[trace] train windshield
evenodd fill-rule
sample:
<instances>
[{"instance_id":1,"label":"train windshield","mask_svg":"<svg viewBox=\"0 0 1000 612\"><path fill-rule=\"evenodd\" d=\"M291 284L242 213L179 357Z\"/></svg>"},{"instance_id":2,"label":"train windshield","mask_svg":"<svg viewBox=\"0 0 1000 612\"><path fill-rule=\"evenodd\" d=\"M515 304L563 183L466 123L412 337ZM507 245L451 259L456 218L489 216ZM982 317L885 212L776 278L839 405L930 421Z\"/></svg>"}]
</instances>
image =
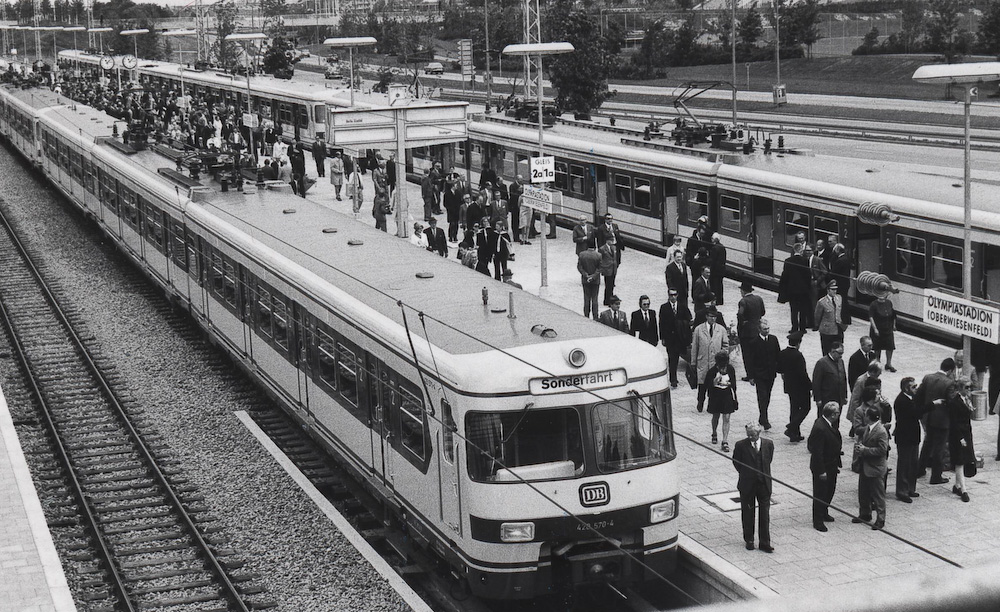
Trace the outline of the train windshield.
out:
<instances>
[{"instance_id":1,"label":"train windshield","mask_svg":"<svg viewBox=\"0 0 1000 612\"><path fill-rule=\"evenodd\" d=\"M472 479L481 482L518 482L524 480L545 480L571 477L583 474L584 458L580 413L576 407L549 409L532 409L530 404L520 411L492 413L475 412L468 415L466 423L469 472Z\"/></svg>"},{"instance_id":2,"label":"train windshield","mask_svg":"<svg viewBox=\"0 0 1000 612\"><path fill-rule=\"evenodd\" d=\"M598 468L601 473L610 473L663 462L673 459L675 454L666 393L643 397L633 397L594 405L592 411L592 423Z\"/></svg>"}]
</instances>

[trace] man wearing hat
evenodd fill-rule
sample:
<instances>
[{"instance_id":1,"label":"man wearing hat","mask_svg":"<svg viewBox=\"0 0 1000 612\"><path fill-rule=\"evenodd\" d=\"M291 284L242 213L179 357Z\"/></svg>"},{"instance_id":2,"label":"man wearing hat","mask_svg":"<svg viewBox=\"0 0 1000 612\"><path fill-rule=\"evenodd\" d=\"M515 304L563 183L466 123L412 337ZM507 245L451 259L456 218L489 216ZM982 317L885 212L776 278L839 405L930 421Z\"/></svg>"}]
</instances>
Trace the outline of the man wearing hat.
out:
<instances>
[{"instance_id":1,"label":"man wearing hat","mask_svg":"<svg viewBox=\"0 0 1000 612\"><path fill-rule=\"evenodd\" d=\"M443 229L437 227L437 219L433 217L432 216L428 222L430 226L423 230L427 238L427 250L438 253L442 257L448 257L448 245L447 238Z\"/></svg>"},{"instance_id":2,"label":"man wearing hat","mask_svg":"<svg viewBox=\"0 0 1000 612\"><path fill-rule=\"evenodd\" d=\"M611 296L610 301L610 308L602 312L599 317L599 322L616 329L625 333L630 333L629 323L625 313L620 310L621 300L618 296Z\"/></svg>"},{"instance_id":3,"label":"man wearing hat","mask_svg":"<svg viewBox=\"0 0 1000 612\"><path fill-rule=\"evenodd\" d=\"M843 342L843 328L841 320L842 299L838 294L838 284L837 280L831 280L827 286L827 295L818 301L814 314L814 330L820 332L821 349L824 354L829 353L834 342Z\"/></svg>"},{"instance_id":4,"label":"man wearing hat","mask_svg":"<svg viewBox=\"0 0 1000 612\"><path fill-rule=\"evenodd\" d=\"M589 244L595 240L595 231L592 225L590 224L588 215L581 214L578 221L573 230L573 240L575 244L576 252L577 256L588 248Z\"/></svg>"},{"instance_id":5,"label":"man wearing hat","mask_svg":"<svg viewBox=\"0 0 1000 612\"><path fill-rule=\"evenodd\" d=\"M728 350L728 333L722 325L717 324L718 312L714 306L710 306L704 311L705 321L694 329L692 343L691 360L688 364L688 368L697 367L698 393L697 411L702 413L708 388L704 382L709 370L715 365L715 357L717 353Z\"/></svg>"},{"instance_id":6,"label":"man wearing hat","mask_svg":"<svg viewBox=\"0 0 1000 612\"><path fill-rule=\"evenodd\" d=\"M810 411L810 396L812 384L808 374L804 357L799 349L802 339L802 332L796 331L788 334L788 347L779 353L777 361L777 371L782 375L784 392L789 397L789 421L784 433L792 442L802 441L801 426Z\"/></svg>"},{"instance_id":7,"label":"man wearing hat","mask_svg":"<svg viewBox=\"0 0 1000 612\"><path fill-rule=\"evenodd\" d=\"M745 348L749 346L751 341L758 335L760 320L764 316L766 309L762 298L754 293L754 288L751 280L747 279L742 282L740 289L741 299L738 304L737 319L737 333L741 343ZM749 382L750 363L751 356L748 351L744 350L742 355L747 376L743 379Z\"/></svg>"}]
</instances>

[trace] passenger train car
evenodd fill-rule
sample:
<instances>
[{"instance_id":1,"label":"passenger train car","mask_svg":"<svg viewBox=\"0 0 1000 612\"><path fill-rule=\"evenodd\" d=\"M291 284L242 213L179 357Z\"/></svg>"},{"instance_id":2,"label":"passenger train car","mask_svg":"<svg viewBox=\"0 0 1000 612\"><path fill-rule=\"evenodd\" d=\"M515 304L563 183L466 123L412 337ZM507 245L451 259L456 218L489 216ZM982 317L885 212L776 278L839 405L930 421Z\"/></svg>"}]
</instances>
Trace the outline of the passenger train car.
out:
<instances>
[{"instance_id":1,"label":"passenger train car","mask_svg":"<svg viewBox=\"0 0 1000 612\"><path fill-rule=\"evenodd\" d=\"M111 136L113 123L106 115L47 91L14 89L0 86L0 134L103 231L296 419L384 502L388 517L407 529L412 541L439 554L473 593L490 598L529 598L567 587L597 582L623 584L665 576L676 564L679 493L666 362L656 348L298 197L267 190L220 191L210 179L190 180L174 171L172 161L153 150L134 151Z\"/></svg>"},{"instance_id":2,"label":"passenger train car","mask_svg":"<svg viewBox=\"0 0 1000 612\"><path fill-rule=\"evenodd\" d=\"M677 146L667 141L645 141L622 130L603 130L564 122L548 130L544 137L545 154L555 156L555 181L550 187L561 193L562 209L556 215L569 226L582 214L595 219L610 211L628 244L654 252L664 252L674 235L691 236L699 218L705 215L727 248L729 275L751 279L764 286L775 286L799 232L811 243L835 234L848 248L855 277L861 270L884 273L901 292L892 299L909 327L940 335L920 322L925 287L962 294L963 194L961 179L937 168L837 159L786 152L744 154ZM487 118L469 123L469 141L451 150L428 150L419 154L453 159L456 166L478 171L485 162L508 180L519 174L529 177L528 158L537 155L538 132L529 125ZM991 208L996 188L989 180L973 182L973 297L992 304L1000 300L1000 215ZM857 216L858 207L866 201L887 204L900 219L883 227L866 223ZM874 298L851 291L857 303L863 305Z\"/></svg>"}]
</instances>

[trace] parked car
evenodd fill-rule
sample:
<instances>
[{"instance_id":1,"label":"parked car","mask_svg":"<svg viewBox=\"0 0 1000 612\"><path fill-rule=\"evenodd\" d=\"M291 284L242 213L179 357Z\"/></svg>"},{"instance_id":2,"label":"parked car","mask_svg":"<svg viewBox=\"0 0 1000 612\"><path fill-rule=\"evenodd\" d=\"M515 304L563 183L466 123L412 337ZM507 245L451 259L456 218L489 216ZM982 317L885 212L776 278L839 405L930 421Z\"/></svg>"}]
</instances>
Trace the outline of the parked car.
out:
<instances>
[{"instance_id":1,"label":"parked car","mask_svg":"<svg viewBox=\"0 0 1000 612\"><path fill-rule=\"evenodd\" d=\"M328 65L324 72L325 79L338 79L343 78L343 72L340 66L336 64Z\"/></svg>"},{"instance_id":2,"label":"parked car","mask_svg":"<svg viewBox=\"0 0 1000 612\"><path fill-rule=\"evenodd\" d=\"M310 50L306 49L296 49L297 52L300 57L304 57L306 58L311 57L311 53Z\"/></svg>"},{"instance_id":3,"label":"parked car","mask_svg":"<svg viewBox=\"0 0 1000 612\"><path fill-rule=\"evenodd\" d=\"M431 75L434 74L438 75L443 74L444 70L442 63L438 62L429 62L424 69L425 74Z\"/></svg>"},{"instance_id":4,"label":"parked car","mask_svg":"<svg viewBox=\"0 0 1000 612\"><path fill-rule=\"evenodd\" d=\"M294 68L285 68L279 69L274 71L273 75L275 78L288 80L292 79L294 72Z\"/></svg>"}]
</instances>

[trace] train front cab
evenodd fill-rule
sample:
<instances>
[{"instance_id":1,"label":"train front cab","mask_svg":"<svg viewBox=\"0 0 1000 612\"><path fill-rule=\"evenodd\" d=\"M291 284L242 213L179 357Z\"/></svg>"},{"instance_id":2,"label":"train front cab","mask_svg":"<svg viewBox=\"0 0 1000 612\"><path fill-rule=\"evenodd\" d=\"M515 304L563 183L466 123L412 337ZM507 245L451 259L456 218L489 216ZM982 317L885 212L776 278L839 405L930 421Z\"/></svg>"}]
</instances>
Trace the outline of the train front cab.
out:
<instances>
[{"instance_id":1,"label":"train front cab","mask_svg":"<svg viewBox=\"0 0 1000 612\"><path fill-rule=\"evenodd\" d=\"M461 502L467 524L465 576L473 593L486 598L532 598L592 584L610 583L621 586L669 575L676 566L678 491L668 392L658 380L648 380L600 395L614 399L602 401L582 392L513 397L502 403L470 397L464 414L465 456Z\"/></svg>"}]
</instances>

